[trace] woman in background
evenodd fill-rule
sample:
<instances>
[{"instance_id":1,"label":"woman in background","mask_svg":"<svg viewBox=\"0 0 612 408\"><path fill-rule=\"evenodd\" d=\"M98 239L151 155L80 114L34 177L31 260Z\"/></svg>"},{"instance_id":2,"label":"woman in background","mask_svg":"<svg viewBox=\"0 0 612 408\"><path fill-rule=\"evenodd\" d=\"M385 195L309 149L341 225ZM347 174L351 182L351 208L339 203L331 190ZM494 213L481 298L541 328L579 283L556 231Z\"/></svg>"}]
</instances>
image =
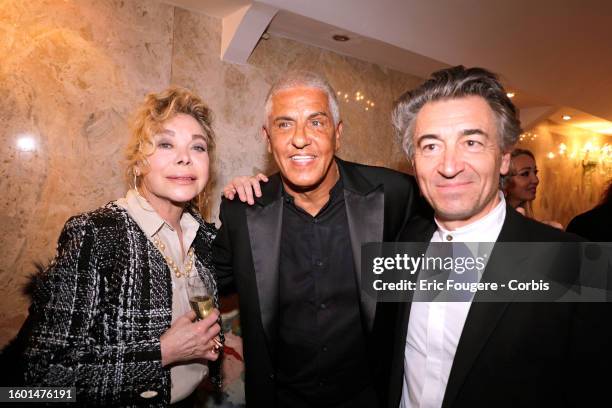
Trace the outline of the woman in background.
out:
<instances>
[{"instance_id":1,"label":"woman in background","mask_svg":"<svg viewBox=\"0 0 612 408\"><path fill-rule=\"evenodd\" d=\"M537 188L539 184L538 171L535 158L532 152L526 149L515 148L511 154L511 160L509 173L502 178L502 184L505 197L508 204L524 215L530 218L535 218L532 206L532 202L536 199ZM563 229L562 225L555 221L539 221L559 229Z\"/></svg>"},{"instance_id":2,"label":"woman in background","mask_svg":"<svg viewBox=\"0 0 612 408\"><path fill-rule=\"evenodd\" d=\"M209 288L217 306L217 294L211 266L210 247L216 233L214 226L203 221L194 204L206 186L210 175L209 163L214 147L211 112L199 98L185 89L171 88L163 92L147 95L134 120L127 151L128 175L134 186L125 197L90 212L78 215L68 220L59 238L56 256L39 281L34 293L27 324L30 328L24 355L26 385L77 387L77 402L82 404L112 406L145 404L164 406L188 398L207 372L206 360L217 360L219 349L218 309L199 322L189 306L185 282L188 276L199 276Z\"/></svg>"},{"instance_id":3,"label":"woman in background","mask_svg":"<svg viewBox=\"0 0 612 408\"><path fill-rule=\"evenodd\" d=\"M504 179L504 193L507 203L514 208L522 208L526 216L533 218L532 202L536 197L537 188L539 183L538 172L534 155L529 150L516 148L511 152L511 159L510 170L508 174Z\"/></svg>"}]
</instances>

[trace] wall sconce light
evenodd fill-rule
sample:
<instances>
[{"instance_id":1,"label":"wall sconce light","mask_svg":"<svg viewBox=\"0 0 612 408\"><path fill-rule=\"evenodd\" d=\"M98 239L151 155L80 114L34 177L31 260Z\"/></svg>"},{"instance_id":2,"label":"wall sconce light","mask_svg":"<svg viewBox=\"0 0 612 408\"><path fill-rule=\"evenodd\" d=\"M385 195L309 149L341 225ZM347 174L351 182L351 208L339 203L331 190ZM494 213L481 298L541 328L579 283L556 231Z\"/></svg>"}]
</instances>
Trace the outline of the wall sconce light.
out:
<instances>
[{"instance_id":1,"label":"wall sconce light","mask_svg":"<svg viewBox=\"0 0 612 408\"><path fill-rule=\"evenodd\" d=\"M583 148L573 149L568 155L568 147L563 143L559 144L558 149L559 156L563 156L575 162L579 162L585 171L592 171L598 168L603 172L608 172L612 171L612 145L606 143L601 147L592 141L588 141L581 147ZM556 156L550 151L547 156L550 160Z\"/></svg>"},{"instance_id":2,"label":"wall sconce light","mask_svg":"<svg viewBox=\"0 0 612 408\"><path fill-rule=\"evenodd\" d=\"M559 146L559 155L565 155L567 148L567 146L563 143L562 142Z\"/></svg>"}]
</instances>

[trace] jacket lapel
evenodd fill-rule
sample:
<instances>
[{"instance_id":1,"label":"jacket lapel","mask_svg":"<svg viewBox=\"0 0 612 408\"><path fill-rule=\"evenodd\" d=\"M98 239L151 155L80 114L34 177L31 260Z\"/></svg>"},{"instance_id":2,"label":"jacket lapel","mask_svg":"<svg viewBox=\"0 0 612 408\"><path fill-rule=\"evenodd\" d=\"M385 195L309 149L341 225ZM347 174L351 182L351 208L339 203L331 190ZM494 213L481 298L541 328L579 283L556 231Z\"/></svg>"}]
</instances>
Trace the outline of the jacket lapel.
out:
<instances>
[{"instance_id":1,"label":"jacket lapel","mask_svg":"<svg viewBox=\"0 0 612 408\"><path fill-rule=\"evenodd\" d=\"M467 317L454 358L442 406L447 407L452 406L455 399L480 352L486 344L489 337L502 317L510 302L478 302L488 295L479 291L474 298ZM521 264L528 258L528 254L520 251L526 247L517 247L505 246L503 252L498 247L493 249L482 278L481 282L496 282L507 281L513 274L520 278ZM513 209L507 208L505 220L497 242L509 242L520 241L521 234L518 230L514 217L518 216Z\"/></svg>"},{"instance_id":2,"label":"jacket lapel","mask_svg":"<svg viewBox=\"0 0 612 408\"><path fill-rule=\"evenodd\" d=\"M362 195L346 190L344 191L349 230L357 284L360 295L360 304L365 325L367 332L372 330L376 308L376 298L368 294L361 285L361 244L369 242L378 242L382 240L383 229L384 205L384 194L381 187L367 195Z\"/></svg>"},{"instance_id":3,"label":"jacket lapel","mask_svg":"<svg viewBox=\"0 0 612 408\"><path fill-rule=\"evenodd\" d=\"M428 247L432 237L436 229L436 225L432 220L419 216L415 216L401 233L398 238L398 242L408 242L414 245L419 245L419 247L414 246L415 254L426 253ZM399 330L401 342L405 343L411 306L411 302L413 293L411 292L405 304L402 305L399 315ZM417 280L418 272L411 276Z\"/></svg>"},{"instance_id":4,"label":"jacket lapel","mask_svg":"<svg viewBox=\"0 0 612 408\"><path fill-rule=\"evenodd\" d=\"M344 194L349 231L357 284L359 292L362 317L367 333L371 332L373 326L376 309L376 298L370 295L362 288L361 267L361 245L370 242L383 242L384 220L384 190L382 184L374 185L359 174L340 159L336 158L344 188Z\"/></svg>"},{"instance_id":5,"label":"jacket lapel","mask_svg":"<svg viewBox=\"0 0 612 408\"><path fill-rule=\"evenodd\" d=\"M257 200L255 205L246 208L246 216L254 270L257 286L257 292L263 328L270 346L270 350L274 349L276 334L276 325L278 310L279 282L279 264L283 206L280 198L281 188L279 176L272 176L268 183L264 185L261 199Z\"/></svg>"},{"instance_id":6,"label":"jacket lapel","mask_svg":"<svg viewBox=\"0 0 612 408\"><path fill-rule=\"evenodd\" d=\"M405 302L399 303L399 308L395 328L395 338L393 346L393 360L391 364L391 376L389 390L389 396L390 406L397 407L400 403L402 392L402 386L404 375L404 360L407 332L411 308L412 293L411 292ZM415 245L415 243L420 244L420 248L415 248L415 254L425 253L435 230L436 226L432 219L416 215L410 221L400 233L398 238L398 242L406 242ZM417 279L418 273L414 273L413 278Z\"/></svg>"}]
</instances>

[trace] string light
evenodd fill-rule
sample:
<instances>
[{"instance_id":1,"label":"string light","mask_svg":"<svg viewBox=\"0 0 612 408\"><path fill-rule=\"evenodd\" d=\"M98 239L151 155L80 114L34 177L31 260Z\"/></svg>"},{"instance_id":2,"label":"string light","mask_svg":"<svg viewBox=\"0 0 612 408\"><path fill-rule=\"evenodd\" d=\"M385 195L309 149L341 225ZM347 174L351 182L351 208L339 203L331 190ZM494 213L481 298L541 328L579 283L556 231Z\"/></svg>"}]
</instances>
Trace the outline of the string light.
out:
<instances>
[{"instance_id":1,"label":"string light","mask_svg":"<svg viewBox=\"0 0 612 408\"><path fill-rule=\"evenodd\" d=\"M367 111L375 106L375 102L370 99L366 99L366 97L362 91L349 92L345 92L340 90L336 92L338 96L344 100L347 103L351 102L351 93L354 97L353 98L354 102L360 103L364 103L364 110Z\"/></svg>"}]
</instances>

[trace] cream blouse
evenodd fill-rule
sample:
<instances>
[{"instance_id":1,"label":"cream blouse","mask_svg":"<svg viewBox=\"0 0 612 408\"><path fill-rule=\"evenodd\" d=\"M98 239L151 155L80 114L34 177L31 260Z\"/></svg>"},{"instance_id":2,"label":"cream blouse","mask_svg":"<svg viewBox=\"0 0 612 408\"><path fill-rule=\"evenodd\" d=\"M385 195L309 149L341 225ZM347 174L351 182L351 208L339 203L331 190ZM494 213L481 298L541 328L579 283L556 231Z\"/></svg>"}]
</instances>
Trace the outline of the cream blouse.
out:
<instances>
[{"instance_id":1,"label":"cream blouse","mask_svg":"<svg viewBox=\"0 0 612 408\"><path fill-rule=\"evenodd\" d=\"M157 237L165 246L166 256L170 256L182 272L188 257L188 253L200 225L189 212L184 212L181 218L180 223L183 234L183 249L182 253L178 234L151 206L140 194L131 188L125 197L116 201L117 205L126 209L128 213L139 226L151 242ZM171 378L171 403L177 402L189 396L201 382L203 378L208 372L208 367L204 364L196 362L194 363L185 363L172 366L170 370ZM181 316L191 310L186 289L186 277L176 277L174 273L170 273L172 280L172 324ZM194 268L192 274L196 273Z\"/></svg>"}]
</instances>

